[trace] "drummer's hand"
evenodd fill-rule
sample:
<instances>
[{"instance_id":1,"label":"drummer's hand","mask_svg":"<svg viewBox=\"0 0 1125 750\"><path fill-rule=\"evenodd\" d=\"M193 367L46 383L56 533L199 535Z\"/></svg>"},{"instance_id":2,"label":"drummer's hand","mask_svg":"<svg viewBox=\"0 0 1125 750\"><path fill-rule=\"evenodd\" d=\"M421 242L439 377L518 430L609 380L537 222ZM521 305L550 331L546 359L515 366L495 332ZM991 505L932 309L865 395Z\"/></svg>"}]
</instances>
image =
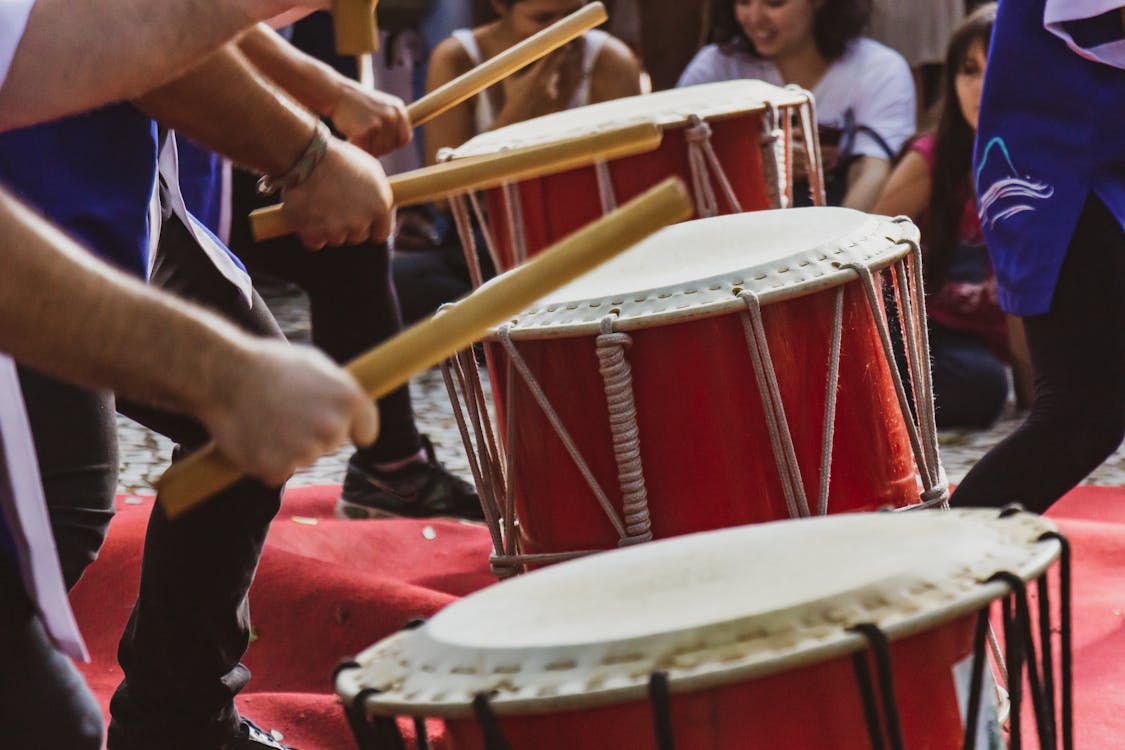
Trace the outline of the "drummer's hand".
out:
<instances>
[{"instance_id":1,"label":"drummer's hand","mask_svg":"<svg viewBox=\"0 0 1125 750\"><path fill-rule=\"evenodd\" d=\"M350 79L346 79L340 83L340 93L334 104L325 113L332 121L337 130L351 142L374 156L381 156L403 146L411 140L412 132L406 109L401 99L385 93L366 89Z\"/></svg>"},{"instance_id":2,"label":"drummer's hand","mask_svg":"<svg viewBox=\"0 0 1125 750\"><path fill-rule=\"evenodd\" d=\"M372 400L365 395L352 376L311 347L289 345L283 341L267 339L250 339L241 361L222 364L215 385L216 392L200 414L218 449L244 472L271 485L280 485L300 466L306 466L335 449L348 438L362 446L370 445L378 435L378 415Z\"/></svg>"},{"instance_id":3,"label":"drummer's hand","mask_svg":"<svg viewBox=\"0 0 1125 750\"><path fill-rule=\"evenodd\" d=\"M508 77L503 82L506 103L496 119L495 127L511 124L565 109L581 79L581 58L583 48L580 43L572 42L538 61L527 70Z\"/></svg>"},{"instance_id":4,"label":"drummer's hand","mask_svg":"<svg viewBox=\"0 0 1125 750\"><path fill-rule=\"evenodd\" d=\"M378 160L355 146L331 137L325 157L304 182L283 191L284 212L303 244L310 249L317 250L329 245L359 244L370 239L379 242L386 241L391 229L391 210L393 198L389 184Z\"/></svg>"}]
</instances>

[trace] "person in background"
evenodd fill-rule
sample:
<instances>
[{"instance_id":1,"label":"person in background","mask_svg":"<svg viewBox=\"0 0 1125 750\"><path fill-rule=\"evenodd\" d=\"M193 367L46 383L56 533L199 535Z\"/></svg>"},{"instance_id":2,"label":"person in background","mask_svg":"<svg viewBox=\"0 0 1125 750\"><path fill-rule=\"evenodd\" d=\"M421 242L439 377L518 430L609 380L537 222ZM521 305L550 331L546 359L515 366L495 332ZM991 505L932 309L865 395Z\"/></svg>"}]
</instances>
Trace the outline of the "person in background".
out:
<instances>
[{"instance_id":1,"label":"person in background","mask_svg":"<svg viewBox=\"0 0 1125 750\"><path fill-rule=\"evenodd\" d=\"M947 51L943 98L936 129L916 138L895 168L872 213L909 216L922 230L928 318L937 419L939 427L989 427L999 415L1009 395L1007 365L1011 364L1018 404L1026 408L1031 402L1030 362L1019 319L1005 315L999 305L996 282L976 212L971 175L972 146L976 130L989 41L995 16L995 3L981 7L954 31Z\"/></svg>"},{"instance_id":2,"label":"person in background","mask_svg":"<svg viewBox=\"0 0 1125 750\"><path fill-rule=\"evenodd\" d=\"M998 281L1000 305L1008 312L1022 317L1034 373L1034 400L1026 422L977 462L951 497L957 506L994 506L1017 501L1037 513L1045 510L1115 451L1125 437L1125 196L1125 140L1120 129L1125 116L1125 2L1099 0L1001 0L991 41L974 155L973 177L980 218Z\"/></svg>"},{"instance_id":3,"label":"person in background","mask_svg":"<svg viewBox=\"0 0 1125 750\"><path fill-rule=\"evenodd\" d=\"M815 95L829 204L867 211L872 208L890 171L891 160L916 129L914 82L907 62L897 52L861 35L871 16L871 0L716 0L713 10L713 43L703 48L685 69L678 83L680 87L741 78L759 79L777 86L796 84ZM795 195L805 197L809 191L798 186Z\"/></svg>"},{"instance_id":4,"label":"person in background","mask_svg":"<svg viewBox=\"0 0 1125 750\"><path fill-rule=\"evenodd\" d=\"M641 71L635 56L624 43L604 31L594 30L423 126L426 163L435 163L442 148L454 148L483 132L562 110L641 93ZM456 30L435 48L428 63L426 89L433 90L581 8L584 0L492 0L488 7L491 19L473 28ZM435 211L432 234L435 238L429 248L400 242L396 247L394 277L407 321L426 316L442 304L458 298L471 289L468 270L459 241L443 206Z\"/></svg>"}]
</instances>

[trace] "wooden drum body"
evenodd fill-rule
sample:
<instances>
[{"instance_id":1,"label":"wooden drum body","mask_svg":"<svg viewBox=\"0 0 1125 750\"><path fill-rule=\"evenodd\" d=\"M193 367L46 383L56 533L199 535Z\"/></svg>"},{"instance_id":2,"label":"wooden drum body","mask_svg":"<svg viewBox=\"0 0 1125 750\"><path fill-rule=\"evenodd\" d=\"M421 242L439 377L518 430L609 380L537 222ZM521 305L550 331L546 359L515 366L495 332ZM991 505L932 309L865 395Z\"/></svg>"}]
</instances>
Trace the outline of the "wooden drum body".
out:
<instances>
[{"instance_id":1,"label":"wooden drum body","mask_svg":"<svg viewBox=\"0 0 1125 750\"><path fill-rule=\"evenodd\" d=\"M807 208L717 217L672 226L552 295L495 332L486 345L495 402L495 427L479 399L467 399L463 422L477 481L493 530L498 571L651 539L789 517L942 503L947 495L932 426L932 403L921 399L920 420L915 420L888 346L884 285L892 279L905 308L921 305L914 277L917 231L914 225L836 208ZM463 356L453 369L467 395L476 392L475 367ZM910 347L926 363L925 327L908 327ZM929 367L914 367L910 393L929 393ZM914 308L911 322L925 318Z\"/></svg>"},{"instance_id":2,"label":"wooden drum body","mask_svg":"<svg viewBox=\"0 0 1125 750\"><path fill-rule=\"evenodd\" d=\"M496 270L504 271L669 176L680 176L694 191L697 218L792 205L793 121L815 165L809 171L820 174L815 148L815 117L810 96L803 90L778 88L758 81L740 80L698 86L615 100L564 111L481 134L442 157L450 159L483 158L514 148L542 146L642 122L655 122L663 131L663 142L655 152L599 162L595 165L521 181L485 192L486 212L475 199L454 199L454 209L471 267L476 267L478 251L467 218L474 205Z\"/></svg>"},{"instance_id":3,"label":"wooden drum body","mask_svg":"<svg viewBox=\"0 0 1125 750\"><path fill-rule=\"evenodd\" d=\"M376 727L386 736L399 730L393 717L441 718L450 750L550 750L630 748L717 750L801 748L942 750L1003 747L998 698L985 644L990 605L1001 599L1006 613L1018 610L1004 642L1014 687L1028 671L1040 738L1070 731L1069 698L1062 698L1063 720L1056 722L1054 686L1070 696L1069 675L1042 691L1047 664L1059 653L1068 665L1068 622L1057 623L1064 635L1051 635L1052 615L1047 613L1041 661L1035 645L1012 634L1035 627L1035 612L1026 607L1026 582L1044 578L1065 544L1049 521L1023 512L929 510L917 513L858 514L770 523L687 536L576 560L503 582L449 606L426 624L383 640L340 669L335 684L355 726ZM1011 701L1013 746L1025 703L1014 690Z\"/></svg>"}]
</instances>

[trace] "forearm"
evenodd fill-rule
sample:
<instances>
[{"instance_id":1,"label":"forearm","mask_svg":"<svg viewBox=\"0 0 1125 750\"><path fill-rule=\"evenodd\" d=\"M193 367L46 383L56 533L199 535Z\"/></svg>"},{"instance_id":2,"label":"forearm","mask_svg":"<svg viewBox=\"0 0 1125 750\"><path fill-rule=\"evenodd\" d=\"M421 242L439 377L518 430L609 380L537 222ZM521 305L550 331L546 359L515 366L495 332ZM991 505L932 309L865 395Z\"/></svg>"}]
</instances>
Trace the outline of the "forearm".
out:
<instances>
[{"instance_id":1,"label":"forearm","mask_svg":"<svg viewBox=\"0 0 1125 750\"><path fill-rule=\"evenodd\" d=\"M163 124L251 169L268 174L283 174L291 168L309 143L315 128L316 117L303 109L257 73L234 44L229 44L184 76L136 100L137 106Z\"/></svg>"},{"instance_id":2,"label":"forearm","mask_svg":"<svg viewBox=\"0 0 1125 750\"><path fill-rule=\"evenodd\" d=\"M889 163L884 159L868 156L862 156L849 169L849 186L841 206L862 211L870 211L877 201L879 197L889 172Z\"/></svg>"},{"instance_id":3,"label":"forearm","mask_svg":"<svg viewBox=\"0 0 1125 750\"><path fill-rule=\"evenodd\" d=\"M246 28L294 5L283 0L124 0L37 0L0 93L0 129L11 129L90 109L108 102L133 98L185 72L197 61Z\"/></svg>"},{"instance_id":4,"label":"forearm","mask_svg":"<svg viewBox=\"0 0 1125 750\"><path fill-rule=\"evenodd\" d=\"M261 23L240 37L238 42L239 48L250 62L263 74L305 107L323 116L329 116L340 97L340 89L348 84L348 80L331 67L315 58L300 51L267 26Z\"/></svg>"},{"instance_id":5,"label":"forearm","mask_svg":"<svg viewBox=\"0 0 1125 750\"><path fill-rule=\"evenodd\" d=\"M196 415L212 401L218 383L231 382L231 369L244 367L253 345L251 339L220 319L192 305L153 290L103 264L8 195L0 191L0 222L5 273L0 288L0 348L19 361L49 374L87 387L111 388L148 403ZM144 361L136 356L139 351L146 352Z\"/></svg>"}]
</instances>

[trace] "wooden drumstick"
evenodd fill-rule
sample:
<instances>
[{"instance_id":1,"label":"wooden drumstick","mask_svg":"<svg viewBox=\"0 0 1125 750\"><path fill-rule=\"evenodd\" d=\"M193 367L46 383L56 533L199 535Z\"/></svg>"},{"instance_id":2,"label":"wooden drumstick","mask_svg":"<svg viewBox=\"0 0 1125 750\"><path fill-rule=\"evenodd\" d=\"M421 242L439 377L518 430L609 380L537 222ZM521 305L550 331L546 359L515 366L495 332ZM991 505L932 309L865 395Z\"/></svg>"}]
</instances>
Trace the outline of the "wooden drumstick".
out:
<instances>
[{"instance_id":1,"label":"wooden drumstick","mask_svg":"<svg viewBox=\"0 0 1125 750\"><path fill-rule=\"evenodd\" d=\"M552 290L580 276L664 226L687 219L694 211L688 191L679 179L672 178L566 238L524 264L483 285L473 293L433 317L406 330L351 362L347 369L374 400L407 382L413 374L432 366L483 337L493 326L520 313ZM156 483L161 504L170 518L178 516L241 478L241 473L212 443L171 467Z\"/></svg>"},{"instance_id":2,"label":"wooden drumstick","mask_svg":"<svg viewBox=\"0 0 1125 750\"><path fill-rule=\"evenodd\" d=\"M600 160L611 160L655 150L661 144L662 132L657 124L644 122L614 130L580 137L557 143L510 150L494 155L468 158L436 165L390 177L394 203L398 207L428 202L462 192L497 186L507 181L522 180L584 166ZM283 203L253 211L250 215L252 234L258 242L293 233L293 228L282 209Z\"/></svg>"},{"instance_id":3,"label":"wooden drumstick","mask_svg":"<svg viewBox=\"0 0 1125 750\"><path fill-rule=\"evenodd\" d=\"M378 32L375 17L376 0L333 0L333 18L335 33L336 51L341 55L358 56L368 55L379 48Z\"/></svg>"},{"instance_id":4,"label":"wooden drumstick","mask_svg":"<svg viewBox=\"0 0 1125 750\"><path fill-rule=\"evenodd\" d=\"M602 2L592 2L559 21L499 54L421 98L407 107L408 116L412 125L417 126L447 111L492 85L570 42L587 31L605 22L609 17Z\"/></svg>"}]
</instances>

